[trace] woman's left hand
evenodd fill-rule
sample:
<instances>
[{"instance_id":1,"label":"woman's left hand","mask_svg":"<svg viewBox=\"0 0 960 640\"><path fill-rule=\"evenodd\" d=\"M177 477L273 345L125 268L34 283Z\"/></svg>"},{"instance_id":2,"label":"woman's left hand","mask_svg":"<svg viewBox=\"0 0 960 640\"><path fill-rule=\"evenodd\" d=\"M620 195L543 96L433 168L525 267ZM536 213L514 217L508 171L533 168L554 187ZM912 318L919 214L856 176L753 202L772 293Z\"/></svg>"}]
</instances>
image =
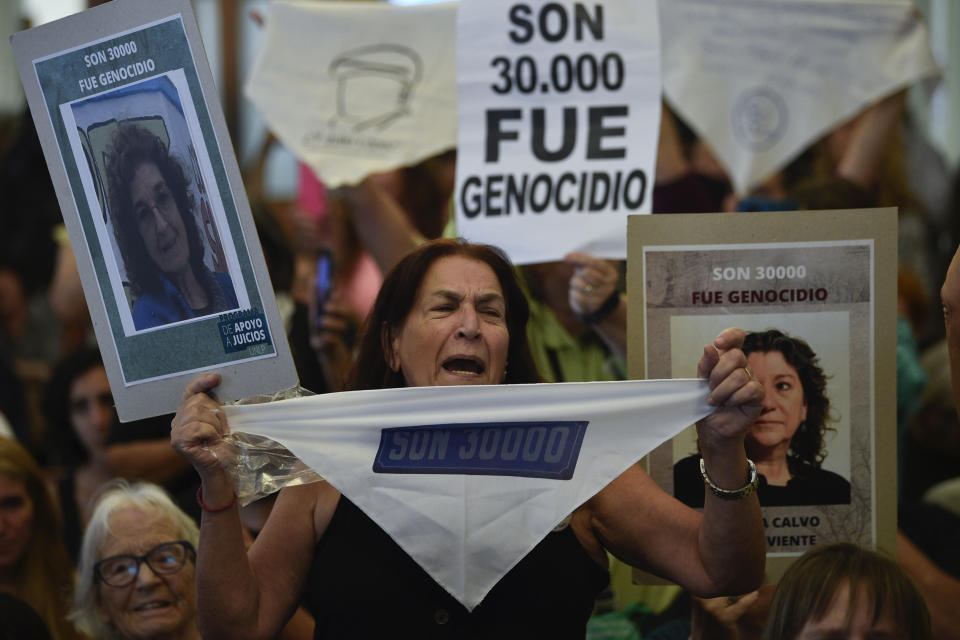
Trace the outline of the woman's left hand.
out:
<instances>
[{"instance_id":1,"label":"woman's left hand","mask_svg":"<svg viewBox=\"0 0 960 640\"><path fill-rule=\"evenodd\" d=\"M725 447L734 442L742 446L742 439L762 411L764 398L764 389L747 368L747 359L741 349L746 333L740 328L729 328L719 334L712 345L706 346L698 365L698 377L708 379L710 391L707 401L718 409L697 424L701 450L715 447Z\"/></svg>"}]
</instances>

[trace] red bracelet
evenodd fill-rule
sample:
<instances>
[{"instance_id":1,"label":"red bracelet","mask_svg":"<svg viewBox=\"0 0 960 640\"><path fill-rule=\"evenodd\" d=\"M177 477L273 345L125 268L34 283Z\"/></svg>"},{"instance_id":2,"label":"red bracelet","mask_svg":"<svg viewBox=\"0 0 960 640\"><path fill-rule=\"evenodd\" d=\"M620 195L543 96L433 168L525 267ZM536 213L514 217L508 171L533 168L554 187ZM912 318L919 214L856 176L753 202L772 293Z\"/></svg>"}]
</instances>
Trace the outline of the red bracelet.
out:
<instances>
[{"instance_id":1,"label":"red bracelet","mask_svg":"<svg viewBox=\"0 0 960 640\"><path fill-rule=\"evenodd\" d=\"M197 502L203 511L213 513L225 511L230 508L236 503L237 497L236 493L234 491L232 499L229 503L222 507L216 508L212 508L206 505L201 499L202 493L202 486L198 488L196 498Z\"/></svg>"}]
</instances>

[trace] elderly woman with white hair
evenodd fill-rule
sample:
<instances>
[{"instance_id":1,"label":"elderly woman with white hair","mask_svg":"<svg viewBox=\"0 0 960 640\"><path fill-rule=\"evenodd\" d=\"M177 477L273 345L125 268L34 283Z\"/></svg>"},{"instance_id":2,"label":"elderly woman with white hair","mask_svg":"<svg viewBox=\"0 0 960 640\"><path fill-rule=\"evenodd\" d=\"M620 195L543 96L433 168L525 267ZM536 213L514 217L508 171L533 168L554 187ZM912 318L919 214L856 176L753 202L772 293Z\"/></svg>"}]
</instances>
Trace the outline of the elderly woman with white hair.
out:
<instances>
[{"instance_id":1,"label":"elderly woman with white hair","mask_svg":"<svg viewBox=\"0 0 960 640\"><path fill-rule=\"evenodd\" d=\"M108 640L198 640L195 576L196 549L199 534L197 524L175 505L163 489L151 483L131 483L119 480L110 484L98 499L83 537L71 619L80 631L94 638Z\"/></svg>"}]
</instances>

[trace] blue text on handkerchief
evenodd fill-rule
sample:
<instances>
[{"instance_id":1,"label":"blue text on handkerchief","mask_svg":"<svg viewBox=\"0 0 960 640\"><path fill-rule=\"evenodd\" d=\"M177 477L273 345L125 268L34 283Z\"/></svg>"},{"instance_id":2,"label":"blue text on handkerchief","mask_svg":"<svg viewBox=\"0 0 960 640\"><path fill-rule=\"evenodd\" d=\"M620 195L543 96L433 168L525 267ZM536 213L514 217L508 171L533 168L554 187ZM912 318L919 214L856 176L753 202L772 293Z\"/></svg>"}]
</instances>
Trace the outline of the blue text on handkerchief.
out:
<instances>
[{"instance_id":1,"label":"blue text on handkerchief","mask_svg":"<svg viewBox=\"0 0 960 640\"><path fill-rule=\"evenodd\" d=\"M588 421L537 421L533 422L500 422L430 425L388 428L382 429L380 443L373 465L374 473L456 474L516 476L561 479L572 478Z\"/></svg>"}]
</instances>

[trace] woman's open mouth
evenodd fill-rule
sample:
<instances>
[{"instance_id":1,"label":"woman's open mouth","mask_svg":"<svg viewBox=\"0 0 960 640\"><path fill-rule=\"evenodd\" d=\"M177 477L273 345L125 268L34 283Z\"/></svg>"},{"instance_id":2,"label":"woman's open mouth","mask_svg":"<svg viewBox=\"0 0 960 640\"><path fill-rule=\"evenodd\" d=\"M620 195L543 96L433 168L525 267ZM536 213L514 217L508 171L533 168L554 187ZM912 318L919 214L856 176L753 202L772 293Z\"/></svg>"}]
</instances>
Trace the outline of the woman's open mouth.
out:
<instances>
[{"instance_id":1,"label":"woman's open mouth","mask_svg":"<svg viewBox=\"0 0 960 640\"><path fill-rule=\"evenodd\" d=\"M466 356L457 356L444 361L442 364L443 369L455 375L470 376L478 376L483 374L486 368L484 363L477 358Z\"/></svg>"}]
</instances>

